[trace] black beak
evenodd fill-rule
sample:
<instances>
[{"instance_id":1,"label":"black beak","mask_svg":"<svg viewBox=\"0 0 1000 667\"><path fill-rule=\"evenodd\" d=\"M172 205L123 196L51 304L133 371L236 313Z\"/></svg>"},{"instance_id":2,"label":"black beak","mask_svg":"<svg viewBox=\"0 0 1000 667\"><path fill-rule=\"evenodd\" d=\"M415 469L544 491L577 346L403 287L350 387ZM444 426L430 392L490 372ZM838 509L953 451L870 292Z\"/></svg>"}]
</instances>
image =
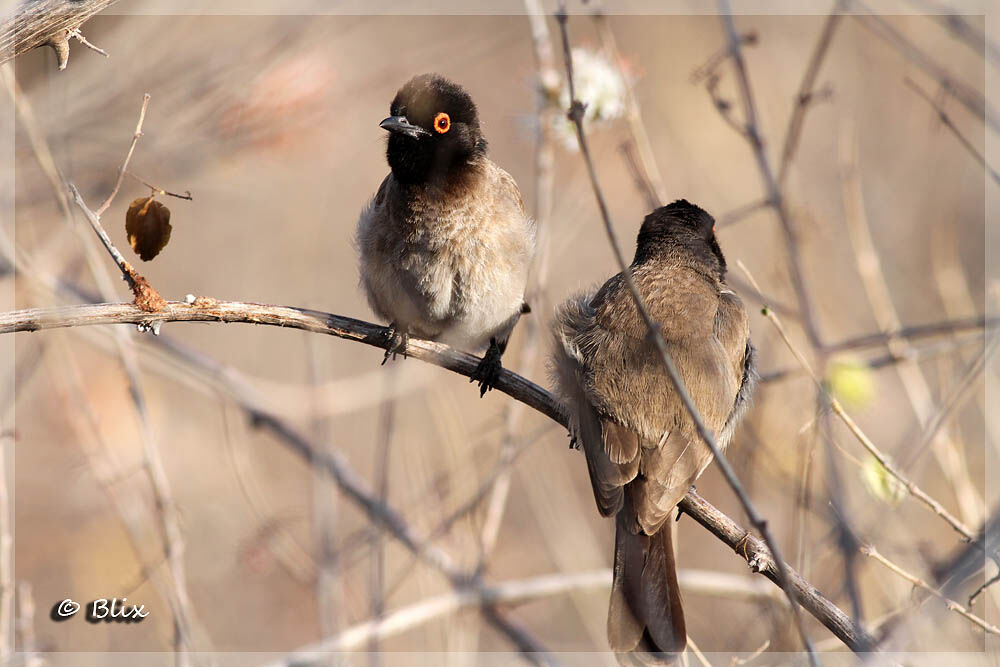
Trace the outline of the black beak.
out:
<instances>
[{"instance_id":1,"label":"black beak","mask_svg":"<svg viewBox=\"0 0 1000 667\"><path fill-rule=\"evenodd\" d=\"M382 128L390 132L403 134L414 138L418 138L422 135L430 135L430 132L418 126L414 125L404 116L390 116L381 121L379 125Z\"/></svg>"}]
</instances>

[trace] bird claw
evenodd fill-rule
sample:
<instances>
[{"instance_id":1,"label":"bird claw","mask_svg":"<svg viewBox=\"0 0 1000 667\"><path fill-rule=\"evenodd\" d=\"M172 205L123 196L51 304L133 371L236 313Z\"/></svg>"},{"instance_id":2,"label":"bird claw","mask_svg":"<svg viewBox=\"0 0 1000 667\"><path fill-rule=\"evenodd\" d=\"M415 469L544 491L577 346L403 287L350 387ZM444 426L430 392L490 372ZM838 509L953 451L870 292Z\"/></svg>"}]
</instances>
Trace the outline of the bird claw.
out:
<instances>
[{"instance_id":1,"label":"bird claw","mask_svg":"<svg viewBox=\"0 0 1000 667\"><path fill-rule=\"evenodd\" d=\"M470 377L470 382L479 381L480 397L482 398L486 392L493 389L498 381L502 370L502 362L501 364L502 353L495 339L494 339L475 370Z\"/></svg>"},{"instance_id":2,"label":"bird claw","mask_svg":"<svg viewBox=\"0 0 1000 667\"><path fill-rule=\"evenodd\" d=\"M393 322L386 331L385 336L385 352L381 366L386 364L391 355L394 361L397 354L402 354L403 358L407 359L408 332L404 331L401 333L398 332L395 324Z\"/></svg>"}]
</instances>

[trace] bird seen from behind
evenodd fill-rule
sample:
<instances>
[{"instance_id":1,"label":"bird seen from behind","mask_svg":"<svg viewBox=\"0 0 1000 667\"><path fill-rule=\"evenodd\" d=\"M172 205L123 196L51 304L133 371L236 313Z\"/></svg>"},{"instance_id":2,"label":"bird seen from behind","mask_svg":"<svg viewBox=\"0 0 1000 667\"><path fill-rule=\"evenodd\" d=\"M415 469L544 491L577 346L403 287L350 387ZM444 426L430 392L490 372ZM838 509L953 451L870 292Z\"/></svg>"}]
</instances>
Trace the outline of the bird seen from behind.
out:
<instances>
[{"instance_id":1,"label":"bird seen from behind","mask_svg":"<svg viewBox=\"0 0 1000 667\"><path fill-rule=\"evenodd\" d=\"M616 518L613 582L608 615L608 640L622 664L667 664L686 647L686 630L677 579L669 520L675 507L713 458L669 378L663 361L635 304L623 275L618 273L595 292L574 297L558 308L553 326L555 343L550 369L557 392L567 409L575 445L584 451L595 500L601 515ZM757 377L747 314L739 297L725 285L726 263L715 236L714 219L699 207L682 200L654 210L643 221L630 271L643 300L664 341L696 409L717 438L720 447L725 447L746 409Z\"/></svg>"}]
</instances>

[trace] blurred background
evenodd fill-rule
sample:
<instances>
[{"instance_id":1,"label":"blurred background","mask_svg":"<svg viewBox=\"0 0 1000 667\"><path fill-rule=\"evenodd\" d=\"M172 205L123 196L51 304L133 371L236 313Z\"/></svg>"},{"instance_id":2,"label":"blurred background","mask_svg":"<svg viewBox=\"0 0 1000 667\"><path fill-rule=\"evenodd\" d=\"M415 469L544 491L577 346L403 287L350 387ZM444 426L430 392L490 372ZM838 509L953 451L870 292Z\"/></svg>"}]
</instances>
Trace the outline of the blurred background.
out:
<instances>
[{"instance_id":1,"label":"blurred background","mask_svg":"<svg viewBox=\"0 0 1000 667\"><path fill-rule=\"evenodd\" d=\"M603 652L614 528L595 511L583 455L569 449L565 430L496 391L481 399L464 378L412 359L380 366L381 350L299 331L241 325L172 323L156 338L126 326L56 330L14 336L13 391L6 391L4 433L15 451L15 612L19 649L43 651L229 651L286 653L332 637L338 649L384 653L357 662L402 661L403 652L447 652L450 663L474 664L488 651L513 658L512 623L550 652ZM719 16L619 14L629 7L574 5L569 28L597 171L626 254L653 199L687 198L715 214L733 285L748 307L763 380L728 455L794 568L845 611L854 609L892 652L962 652L970 662L987 646L984 631L841 539L846 532L931 586L941 586L965 545L962 535L903 488L836 417L818 408L817 389L761 309L766 303L863 432L907 477L975 536L996 504L985 474L997 454L997 410L984 389L995 368L982 317L997 310L997 286L986 279L987 210L997 210L997 177L979 161L998 125L994 105L976 105L999 64L996 42L984 42L986 5L960 4L965 16L934 15L936 3L908 2L843 16L736 15L766 156L799 247L793 256L743 127L743 100ZM549 313L561 300L617 272L582 159L560 110L564 70L557 23L514 15L155 15L158 4L123 2L84 24L86 38L110 53L108 60L74 42L67 70L59 72L50 49L36 49L5 67L4 83L14 100L14 218L4 226L6 309L132 298L60 181L73 182L92 209L110 193L132 136L144 93L152 96L129 172L161 189L193 194L193 201L159 197L172 210L170 243L153 262L139 262L125 237L125 210L150 189L130 177L101 219L114 242L166 299L190 295L306 307L372 321L360 290L353 239L358 214L387 172L381 121L398 87L415 74L436 71L466 86L479 108L492 159L512 173L544 234L528 315L515 333L504 366L546 387ZM802 647L780 592L702 527L682 517L677 546L689 638L716 665L767 646L754 664L777 664ZM411 607L451 598L449 579L378 526L322 472L307 465L280 427L336 454L366 489L399 512L415 535L487 586L528 591L496 609ZM152 612L141 624L55 623L49 612L63 598L81 601L125 596ZM997 617L997 589L967 599L998 567L989 563L951 583L953 598L987 621ZM698 483L698 492L744 526L746 517L714 465ZM809 616L805 627L823 652L847 649ZM411 610L376 639L360 623ZM611 655L588 653L585 664L615 664ZM804 99L799 90L812 62L817 69ZM72 664L103 664L96 653Z\"/></svg>"}]
</instances>

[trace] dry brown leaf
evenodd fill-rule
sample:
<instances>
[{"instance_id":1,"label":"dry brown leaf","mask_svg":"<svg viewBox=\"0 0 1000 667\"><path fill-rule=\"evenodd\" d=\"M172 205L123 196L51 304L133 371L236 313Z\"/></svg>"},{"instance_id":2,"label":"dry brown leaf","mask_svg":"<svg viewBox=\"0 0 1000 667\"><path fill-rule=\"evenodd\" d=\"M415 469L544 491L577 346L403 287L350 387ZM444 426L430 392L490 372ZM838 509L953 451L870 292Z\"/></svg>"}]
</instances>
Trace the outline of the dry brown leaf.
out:
<instances>
[{"instance_id":1,"label":"dry brown leaf","mask_svg":"<svg viewBox=\"0 0 1000 667\"><path fill-rule=\"evenodd\" d=\"M162 203L150 196L135 199L130 205L126 215L126 232L130 245L143 261L148 261L154 258L168 243L171 235L170 210Z\"/></svg>"}]
</instances>

